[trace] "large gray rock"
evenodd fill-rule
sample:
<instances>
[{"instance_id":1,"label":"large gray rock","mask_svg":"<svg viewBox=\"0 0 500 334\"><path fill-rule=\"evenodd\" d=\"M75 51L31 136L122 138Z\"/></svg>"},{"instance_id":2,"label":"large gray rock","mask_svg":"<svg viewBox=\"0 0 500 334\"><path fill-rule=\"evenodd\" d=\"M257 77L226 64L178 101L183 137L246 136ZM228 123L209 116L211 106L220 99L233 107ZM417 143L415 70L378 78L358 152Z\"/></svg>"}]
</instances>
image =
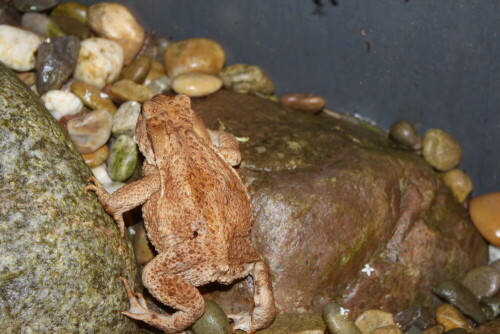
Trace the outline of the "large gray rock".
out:
<instances>
[{"instance_id":1,"label":"large gray rock","mask_svg":"<svg viewBox=\"0 0 500 334\"><path fill-rule=\"evenodd\" d=\"M132 333L136 327L133 322L118 312L129 308L129 303L123 285L117 276L124 275L134 282L136 276L135 261L130 244L120 237L114 222L104 211L94 195L83 196L82 191L90 172L68 138L37 97L12 74L4 65L0 63L0 149L2 156L0 163L0 333Z\"/></svg>"},{"instance_id":2,"label":"large gray rock","mask_svg":"<svg viewBox=\"0 0 500 334\"><path fill-rule=\"evenodd\" d=\"M459 278L469 269L487 262L487 246L467 217L466 210L453 199L437 173L415 153L393 147L386 134L368 124L347 118L337 118L325 115L313 116L290 110L277 103L249 95L222 91L194 102L195 107L210 128L218 128L220 120L230 132L239 137L247 137L248 141L241 143L242 161L239 171L251 194L255 219L253 233L255 244L270 266L277 306L282 313L304 312L320 314L321 307L331 300L337 300L349 313L351 319L368 309L382 309L393 313L415 304L435 306L439 300L431 293L431 287L441 280ZM248 288L248 281L244 280L211 296L229 313L249 309L252 301ZM375 271L364 270L366 263Z\"/></svg>"}]
</instances>

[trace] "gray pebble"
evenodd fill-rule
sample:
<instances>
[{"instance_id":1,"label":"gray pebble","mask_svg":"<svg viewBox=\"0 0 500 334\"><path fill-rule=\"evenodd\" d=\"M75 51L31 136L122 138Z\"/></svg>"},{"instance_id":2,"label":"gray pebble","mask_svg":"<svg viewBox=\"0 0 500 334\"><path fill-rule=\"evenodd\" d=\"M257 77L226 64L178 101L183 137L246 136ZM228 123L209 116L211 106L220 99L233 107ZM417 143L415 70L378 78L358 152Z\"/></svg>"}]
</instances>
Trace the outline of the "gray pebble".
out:
<instances>
[{"instance_id":1,"label":"gray pebble","mask_svg":"<svg viewBox=\"0 0 500 334\"><path fill-rule=\"evenodd\" d=\"M120 135L119 137L112 141L111 145L110 154L107 161L107 170L110 177L115 181L124 181L132 175L136 166L138 158L138 152L137 147L133 139L126 135Z\"/></svg>"},{"instance_id":2,"label":"gray pebble","mask_svg":"<svg viewBox=\"0 0 500 334\"><path fill-rule=\"evenodd\" d=\"M138 102L134 101L129 101L124 103L120 106L116 112L113 117L113 122L112 133L115 137L124 134L133 137L135 133L135 129L137 121L139 115L141 110L141 106Z\"/></svg>"},{"instance_id":3,"label":"gray pebble","mask_svg":"<svg viewBox=\"0 0 500 334\"><path fill-rule=\"evenodd\" d=\"M324 306L322 313L323 320L327 326L328 332L331 334L361 334L362 332L353 322L349 320L341 313L341 309L339 304L335 302L330 302Z\"/></svg>"},{"instance_id":4,"label":"gray pebble","mask_svg":"<svg viewBox=\"0 0 500 334\"><path fill-rule=\"evenodd\" d=\"M63 36L65 35L63 31L46 15L44 14L33 12L29 12L22 15L21 27L24 29L29 30L38 34L41 35L50 37Z\"/></svg>"},{"instance_id":5,"label":"gray pebble","mask_svg":"<svg viewBox=\"0 0 500 334\"><path fill-rule=\"evenodd\" d=\"M44 11L56 6L58 3L59 5L59 0L13 0L12 2L15 8L20 11L23 12L37 12Z\"/></svg>"},{"instance_id":6,"label":"gray pebble","mask_svg":"<svg viewBox=\"0 0 500 334\"><path fill-rule=\"evenodd\" d=\"M459 282L452 280L446 280L431 289L438 296L442 298L458 308L463 313L471 318L478 324L484 323L487 319L480 306L477 298L469 289Z\"/></svg>"},{"instance_id":7,"label":"gray pebble","mask_svg":"<svg viewBox=\"0 0 500 334\"><path fill-rule=\"evenodd\" d=\"M484 297L490 297L494 295L499 291L500 287L500 272L496 269L490 266L480 266L469 271L462 280L462 284L466 286L470 290L479 298Z\"/></svg>"}]
</instances>

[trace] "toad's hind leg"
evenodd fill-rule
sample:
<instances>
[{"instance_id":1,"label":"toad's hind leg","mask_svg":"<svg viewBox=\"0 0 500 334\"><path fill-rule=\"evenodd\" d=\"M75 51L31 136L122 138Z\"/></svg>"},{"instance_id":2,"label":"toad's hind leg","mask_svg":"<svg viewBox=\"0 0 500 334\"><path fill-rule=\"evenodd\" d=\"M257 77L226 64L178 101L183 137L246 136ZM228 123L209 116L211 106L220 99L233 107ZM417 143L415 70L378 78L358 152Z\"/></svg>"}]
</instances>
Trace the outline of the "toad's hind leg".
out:
<instances>
[{"instance_id":1,"label":"toad's hind leg","mask_svg":"<svg viewBox=\"0 0 500 334\"><path fill-rule=\"evenodd\" d=\"M140 294L134 294L129 288L127 291L131 304L130 311L121 313L134 319L143 321L151 325L164 331L164 333L175 333L180 332L193 324L196 320L200 318L204 311L205 305L204 299L194 285L199 285L197 275L188 269L197 264L199 257L178 250L173 252L163 253L159 255L146 265L143 272L142 279L144 285L154 297L166 305L170 306L178 311L170 315L160 314L148 309Z\"/></svg>"}]
</instances>

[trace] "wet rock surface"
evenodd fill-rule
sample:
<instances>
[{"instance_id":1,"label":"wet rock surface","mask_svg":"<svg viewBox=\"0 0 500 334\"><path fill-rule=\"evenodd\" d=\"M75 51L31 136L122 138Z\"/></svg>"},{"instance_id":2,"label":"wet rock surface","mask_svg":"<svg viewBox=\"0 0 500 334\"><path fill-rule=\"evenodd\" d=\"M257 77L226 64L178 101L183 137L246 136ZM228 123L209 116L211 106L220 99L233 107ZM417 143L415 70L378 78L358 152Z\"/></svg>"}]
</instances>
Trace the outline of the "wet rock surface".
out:
<instances>
[{"instance_id":1,"label":"wet rock surface","mask_svg":"<svg viewBox=\"0 0 500 334\"><path fill-rule=\"evenodd\" d=\"M132 322L118 312L128 308L129 302L118 276L125 275L134 283L136 274L135 262L130 244L120 237L116 225L93 195L84 196L82 191L91 172L85 165L83 160L55 120L36 97L0 63L0 81L2 88L0 95L0 149L3 153L0 169L0 253L0 316L2 333L39 333L41 329L49 333L91 333L97 330L108 333L133 333L136 327Z\"/></svg>"},{"instance_id":2,"label":"wet rock surface","mask_svg":"<svg viewBox=\"0 0 500 334\"><path fill-rule=\"evenodd\" d=\"M459 278L467 270L487 262L487 246L467 218L465 210L452 197L440 178L422 158L408 151L389 149L388 137L356 120L329 117L323 114L314 116L291 110L271 101L252 96L222 90L210 96L193 100L194 107L211 129L218 129L220 121L228 131L241 139L242 163L238 170L251 194L255 219L253 234L255 244L270 266L277 306L280 311L288 313L307 312L319 314L327 302L338 298L340 306L350 310L349 318L353 319L367 309L380 309L390 312L398 312L410 305L437 306L440 300L432 294L431 287L447 278ZM213 296L226 312L235 313L249 309L252 301L247 281L242 281L223 292L215 292ZM369 275L363 269L368 262L373 270Z\"/></svg>"}]
</instances>

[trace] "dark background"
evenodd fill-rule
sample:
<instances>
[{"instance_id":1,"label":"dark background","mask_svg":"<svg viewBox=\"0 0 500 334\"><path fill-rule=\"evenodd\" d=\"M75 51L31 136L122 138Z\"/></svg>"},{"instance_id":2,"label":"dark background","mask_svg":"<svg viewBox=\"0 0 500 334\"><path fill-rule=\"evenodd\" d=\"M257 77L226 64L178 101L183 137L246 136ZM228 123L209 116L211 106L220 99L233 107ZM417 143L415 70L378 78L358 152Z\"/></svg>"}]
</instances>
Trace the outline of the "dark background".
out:
<instances>
[{"instance_id":1,"label":"dark background","mask_svg":"<svg viewBox=\"0 0 500 334\"><path fill-rule=\"evenodd\" d=\"M227 51L227 64L244 63L259 65L269 74L276 86L278 95L294 92L313 93L326 98L328 108L359 115L375 122L386 129L397 119L406 119L414 123L422 135L429 128L440 128L448 132L460 142L464 152L460 167L473 178L475 196L500 190L500 0L337 0L335 5L329 0L122 0L118 1L132 8L147 29L156 31L158 36L171 37L178 40L194 37L209 37L221 43ZM99 1L82 1L88 5Z\"/></svg>"}]
</instances>

